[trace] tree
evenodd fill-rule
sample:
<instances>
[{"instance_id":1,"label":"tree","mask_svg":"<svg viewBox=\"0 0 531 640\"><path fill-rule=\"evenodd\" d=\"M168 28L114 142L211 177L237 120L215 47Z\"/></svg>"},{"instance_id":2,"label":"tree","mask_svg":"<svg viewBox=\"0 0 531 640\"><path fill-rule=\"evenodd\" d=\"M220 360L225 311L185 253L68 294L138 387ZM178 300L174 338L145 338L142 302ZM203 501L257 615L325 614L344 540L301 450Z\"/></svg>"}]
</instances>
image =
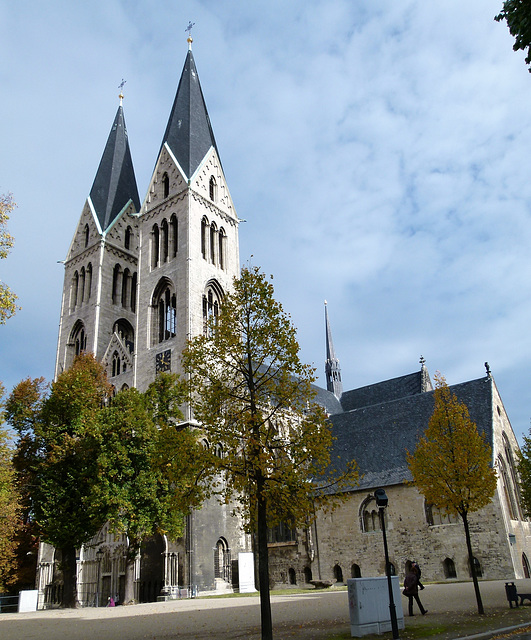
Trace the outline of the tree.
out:
<instances>
[{"instance_id":1,"label":"tree","mask_svg":"<svg viewBox=\"0 0 531 640\"><path fill-rule=\"evenodd\" d=\"M2 398L3 394L3 388L0 384L0 591L4 591L7 586L16 579L17 563L16 550L17 546L16 535L20 525L20 500L16 486L16 476L12 461L13 450L9 445L9 439L7 431L3 428L4 418Z\"/></svg>"},{"instance_id":2,"label":"tree","mask_svg":"<svg viewBox=\"0 0 531 640\"><path fill-rule=\"evenodd\" d=\"M5 409L6 420L16 435L16 446L13 457L13 463L16 474L17 487L20 495L21 513L21 522L16 535L18 567L16 577L12 588L17 592L23 589L30 589L34 587L35 581L38 550L38 528L35 521L32 491L36 485L35 467L37 458L37 443L34 432L34 427L40 415L43 402L48 390L44 378L31 379L29 378L16 385L6 402Z\"/></svg>"},{"instance_id":3,"label":"tree","mask_svg":"<svg viewBox=\"0 0 531 640\"><path fill-rule=\"evenodd\" d=\"M520 483L521 498L525 513L526 518L531 517L531 436L522 438L524 443L517 455L517 467Z\"/></svg>"},{"instance_id":4,"label":"tree","mask_svg":"<svg viewBox=\"0 0 531 640\"><path fill-rule=\"evenodd\" d=\"M7 232L7 224L10 212L17 206L10 195L0 195L0 259L6 258L10 251L14 243L14 238ZM16 303L17 297L9 288L9 287L0 281L0 324L5 324L6 320L13 316L19 308Z\"/></svg>"},{"instance_id":5,"label":"tree","mask_svg":"<svg viewBox=\"0 0 531 640\"><path fill-rule=\"evenodd\" d=\"M469 562L473 580L479 615L484 613L471 543L469 525L469 515L490 503L497 484L496 473L492 465L492 451L484 436L478 432L477 426L470 419L468 409L451 391L442 375L438 372L435 377L436 387L434 394L434 410L425 433L420 439L413 455L407 452L408 465L417 488L424 496L427 502L451 515L460 516L464 526Z\"/></svg>"},{"instance_id":6,"label":"tree","mask_svg":"<svg viewBox=\"0 0 531 640\"><path fill-rule=\"evenodd\" d=\"M268 528L283 522L291 527L306 526L314 511L313 504L316 494L315 477L323 478L330 463L331 431L323 409L314 402L314 370L300 362L296 331L289 318L275 299L273 286L257 268L242 269L241 278L234 280L234 291L226 295L218 318L212 317L204 334L190 341L182 359L190 380L190 402L196 419L213 447L219 447L222 456L210 455L211 463L227 477L221 488L221 500L236 498L248 530L256 533L262 632L262 639L272 639L272 628L269 589ZM352 466L348 471L351 481L354 474Z\"/></svg>"},{"instance_id":7,"label":"tree","mask_svg":"<svg viewBox=\"0 0 531 640\"><path fill-rule=\"evenodd\" d=\"M100 473L94 495L108 519L113 531L126 534L128 541L126 563L125 603L134 602L134 564L142 543L157 532L167 533L174 538L182 534L185 516L192 507L201 505L204 491L198 481L201 475L202 449L188 429L176 426L183 419L178 405L184 400L176 374L160 374L144 395L135 389L129 389L118 394L109 406L103 409L100 415L100 430L101 448L98 463Z\"/></svg>"},{"instance_id":8,"label":"tree","mask_svg":"<svg viewBox=\"0 0 531 640\"><path fill-rule=\"evenodd\" d=\"M515 38L515 42L513 46L513 51L524 50L528 49L525 61L527 65L531 65L531 3L527 0L506 0L503 4L503 9L495 18L496 21L506 20L510 33ZM528 71L531 72L531 67Z\"/></svg>"},{"instance_id":9,"label":"tree","mask_svg":"<svg viewBox=\"0 0 531 640\"><path fill-rule=\"evenodd\" d=\"M106 516L94 499L94 489L98 476L98 460L100 445L98 415L110 396L111 389L102 366L91 354L82 354L76 357L71 368L63 372L52 385L50 394L42 400L42 408L37 415L33 426L36 450L32 493L36 521L43 541L50 543L60 551L63 580L63 606L75 607L77 603L76 574L76 550L93 537L105 522Z\"/></svg>"}]
</instances>

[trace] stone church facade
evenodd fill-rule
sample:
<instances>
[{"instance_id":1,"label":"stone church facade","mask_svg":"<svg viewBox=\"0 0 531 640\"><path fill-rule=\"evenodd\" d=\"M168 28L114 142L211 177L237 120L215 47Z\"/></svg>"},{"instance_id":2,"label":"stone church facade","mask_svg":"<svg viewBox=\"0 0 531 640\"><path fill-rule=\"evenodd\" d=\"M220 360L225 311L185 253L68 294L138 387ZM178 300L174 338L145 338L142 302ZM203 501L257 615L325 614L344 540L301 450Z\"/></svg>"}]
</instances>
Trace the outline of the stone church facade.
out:
<instances>
[{"instance_id":1,"label":"stone church facade","mask_svg":"<svg viewBox=\"0 0 531 640\"><path fill-rule=\"evenodd\" d=\"M144 391L160 371L180 372L179 357L188 339L203 332L209 317L217 314L224 296L239 273L238 220L224 174L191 49L190 37L189 48L156 163L143 203L139 198L121 100L89 195L86 201L66 259L55 376L70 366L76 354L90 350L103 362L116 391L134 386ZM431 382L424 363L418 373L343 393L340 366L334 351L327 309L325 313L327 390L316 388L317 398L327 410L336 438L334 455L357 460L362 476L358 486L352 487L344 504L333 514L318 513L315 523L304 531L281 526L270 532L271 578L277 584L306 584L315 579L343 582L349 577L383 575L382 543L372 498L373 489L384 486L389 496L388 531L391 560L397 573L403 576L407 562L418 559L426 580L469 578L462 526L431 510L412 484L405 463L405 449L413 450L416 437L426 426L434 406ZM175 542L161 535L145 544L135 568L138 600L146 601L238 588L238 553L252 551L252 543L228 505L220 505L213 499L187 518L185 537ZM498 490L491 504L471 520L477 559L484 578L511 578L529 575L530 531L520 507L514 462L517 443L490 372L486 378L455 386L456 393L467 402L472 416L493 446L493 462L499 474ZM110 596L121 601L124 582L124 552L127 541L105 527L78 555L78 594L82 605L104 604ZM53 606L61 581L55 549L41 544L38 581L42 605Z\"/></svg>"}]
</instances>

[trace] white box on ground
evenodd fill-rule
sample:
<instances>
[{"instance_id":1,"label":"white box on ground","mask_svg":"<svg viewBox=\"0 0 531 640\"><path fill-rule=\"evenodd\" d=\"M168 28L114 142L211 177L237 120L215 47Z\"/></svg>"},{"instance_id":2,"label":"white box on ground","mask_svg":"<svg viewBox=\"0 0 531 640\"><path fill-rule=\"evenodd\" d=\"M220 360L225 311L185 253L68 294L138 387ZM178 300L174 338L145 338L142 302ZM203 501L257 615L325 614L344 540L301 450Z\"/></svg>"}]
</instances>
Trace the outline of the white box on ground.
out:
<instances>
[{"instance_id":1,"label":"white box on ground","mask_svg":"<svg viewBox=\"0 0 531 640\"><path fill-rule=\"evenodd\" d=\"M20 591L19 594L18 612L24 612L37 611L38 590L26 590L24 591Z\"/></svg>"},{"instance_id":2,"label":"white box on ground","mask_svg":"<svg viewBox=\"0 0 531 640\"><path fill-rule=\"evenodd\" d=\"M370 634L388 632L392 630L389 602L389 595L387 577L376 577L374 578L362 578L348 579L348 594L351 630L351 637L359 637ZM404 629L404 619L399 581L397 576L392 576L392 588L397 620L398 629Z\"/></svg>"},{"instance_id":3,"label":"white box on ground","mask_svg":"<svg viewBox=\"0 0 531 640\"><path fill-rule=\"evenodd\" d=\"M252 552L240 552L238 555L239 588L239 593L249 593L256 592L254 572L254 557Z\"/></svg>"}]
</instances>

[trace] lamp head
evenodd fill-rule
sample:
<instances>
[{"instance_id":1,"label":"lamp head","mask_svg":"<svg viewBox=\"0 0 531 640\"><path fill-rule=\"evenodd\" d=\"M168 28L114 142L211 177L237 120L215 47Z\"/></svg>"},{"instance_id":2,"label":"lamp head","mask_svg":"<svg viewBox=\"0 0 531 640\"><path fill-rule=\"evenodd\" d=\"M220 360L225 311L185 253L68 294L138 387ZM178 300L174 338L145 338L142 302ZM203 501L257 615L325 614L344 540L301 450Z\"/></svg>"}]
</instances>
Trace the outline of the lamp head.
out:
<instances>
[{"instance_id":1,"label":"lamp head","mask_svg":"<svg viewBox=\"0 0 531 640\"><path fill-rule=\"evenodd\" d=\"M384 490L382 489L379 489L375 490L374 494L376 501L378 507L386 507L388 504L388 498Z\"/></svg>"}]
</instances>

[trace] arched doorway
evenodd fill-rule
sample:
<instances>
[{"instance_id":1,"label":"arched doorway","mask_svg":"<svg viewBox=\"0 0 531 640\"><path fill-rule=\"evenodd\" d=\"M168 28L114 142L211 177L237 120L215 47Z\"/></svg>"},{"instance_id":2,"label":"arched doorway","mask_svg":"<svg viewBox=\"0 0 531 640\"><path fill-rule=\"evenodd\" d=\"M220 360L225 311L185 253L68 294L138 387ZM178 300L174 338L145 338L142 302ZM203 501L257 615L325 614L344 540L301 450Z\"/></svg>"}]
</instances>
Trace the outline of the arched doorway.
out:
<instances>
[{"instance_id":1,"label":"arched doorway","mask_svg":"<svg viewBox=\"0 0 531 640\"><path fill-rule=\"evenodd\" d=\"M216 583L223 582L231 584L231 563L230 550L227 541L223 538L219 538L214 549L214 575Z\"/></svg>"}]
</instances>

